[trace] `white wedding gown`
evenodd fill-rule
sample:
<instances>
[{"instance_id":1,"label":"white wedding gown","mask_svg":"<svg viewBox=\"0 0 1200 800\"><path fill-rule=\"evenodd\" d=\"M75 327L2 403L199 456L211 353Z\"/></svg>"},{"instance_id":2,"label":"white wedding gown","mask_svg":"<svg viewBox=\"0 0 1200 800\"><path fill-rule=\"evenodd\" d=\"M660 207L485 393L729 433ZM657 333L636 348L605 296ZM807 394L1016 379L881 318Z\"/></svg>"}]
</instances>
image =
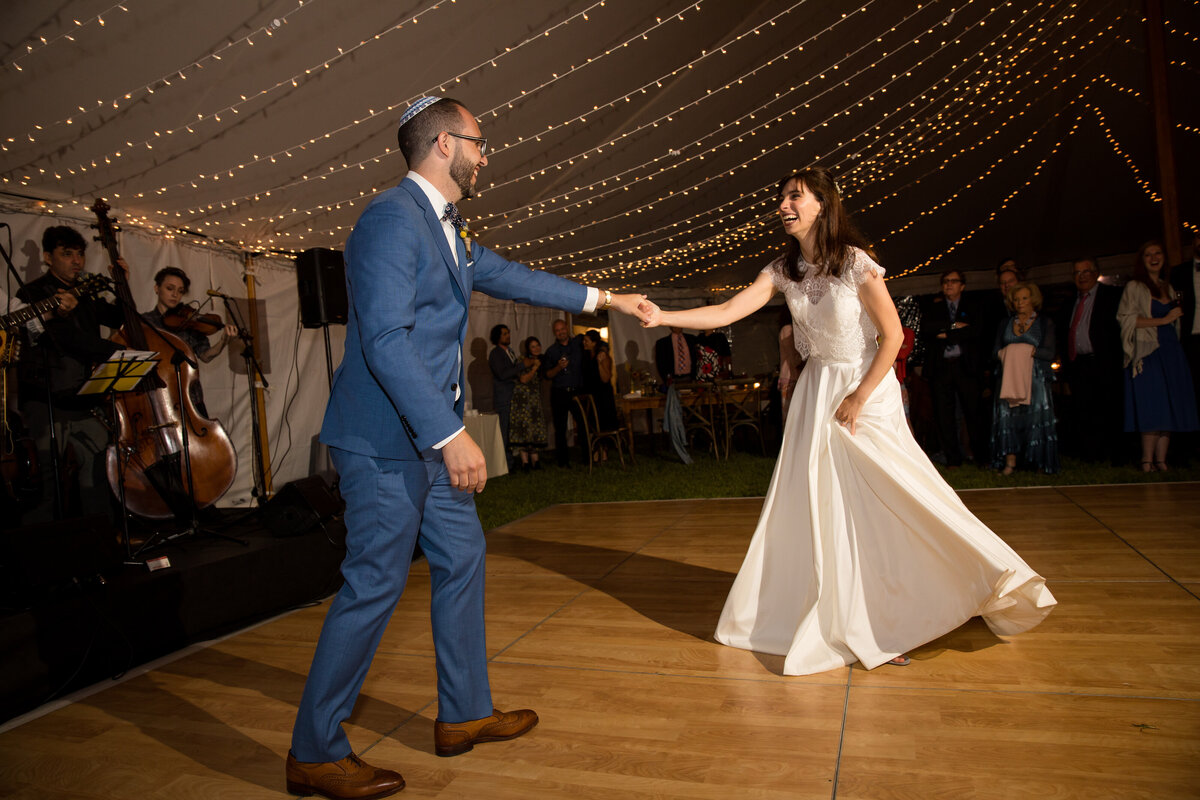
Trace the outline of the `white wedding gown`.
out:
<instances>
[{"instance_id":1,"label":"white wedding gown","mask_svg":"<svg viewBox=\"0 0 1200 800\"><path fill-rule=\"evenodd\" d=\"M719 620L715 639L733 647L785 656L784 674L797 675L817 673L859 661L870 669L956 628L979 614L996 634L1015 634L1036 626L1057 603L1043 581L1008 545L970 513L915 442L904 419L899 382L890 370L861 410L854 435L832 418L840 402L859 384L877 350L877 332L856 292L870 271L884 273L865 253L855 250L855 262L838 278L808 275L797 284L782 272L782 258L766 268L790 305L797 348L808 359L794 390L779 457L757 528Z\"/></svg>"}]
</instances>

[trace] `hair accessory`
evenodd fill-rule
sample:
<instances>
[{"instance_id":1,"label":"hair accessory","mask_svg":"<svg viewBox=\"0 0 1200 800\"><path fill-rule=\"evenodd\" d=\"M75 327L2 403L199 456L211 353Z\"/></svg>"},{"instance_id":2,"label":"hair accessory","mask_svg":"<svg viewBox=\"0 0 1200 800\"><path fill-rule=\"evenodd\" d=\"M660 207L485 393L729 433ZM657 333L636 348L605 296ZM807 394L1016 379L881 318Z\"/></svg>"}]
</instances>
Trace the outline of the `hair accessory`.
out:
<instances>
[{"instance_id":1,"label":"hair accessory","mask_svg":"<svg viewBox=\"0 0 1200 800\"><path fill-rule=\"evenodd\" d=\"M442 99L436 96L425 96L414 103L406 110L400 119L398 127L402 127L418 114L430 105Z\"/></svg>"}]
</instances>

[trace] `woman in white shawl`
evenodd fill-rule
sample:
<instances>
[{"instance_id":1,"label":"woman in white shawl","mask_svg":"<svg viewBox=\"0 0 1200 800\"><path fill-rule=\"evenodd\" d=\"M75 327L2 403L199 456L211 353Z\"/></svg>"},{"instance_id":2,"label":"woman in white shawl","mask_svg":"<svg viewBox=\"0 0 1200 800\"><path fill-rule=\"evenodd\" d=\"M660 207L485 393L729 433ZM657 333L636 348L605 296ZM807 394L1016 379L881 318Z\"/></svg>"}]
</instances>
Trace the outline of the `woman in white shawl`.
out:
<instances>
[{"instance_id":1,"label":"woman in white shawl","mask_svg":"<svg viewBox=\"0 0 1200 800\"><path fill-rule=\"evenodd\" d=\"M1125 382L1125 430L1141 432L1142 447L1141 470L1146 472L1167 470L1167 454L1171 432L1194 431L1200 428L1190 373L1179 339L1179 319L1182 313L1175 291L1163 274L1165 255L1162 244L1150 240L1139 249L1134 265L1132 278L1125 288L1118 311L1124 350Z\"/></svg>"}]
</instances>

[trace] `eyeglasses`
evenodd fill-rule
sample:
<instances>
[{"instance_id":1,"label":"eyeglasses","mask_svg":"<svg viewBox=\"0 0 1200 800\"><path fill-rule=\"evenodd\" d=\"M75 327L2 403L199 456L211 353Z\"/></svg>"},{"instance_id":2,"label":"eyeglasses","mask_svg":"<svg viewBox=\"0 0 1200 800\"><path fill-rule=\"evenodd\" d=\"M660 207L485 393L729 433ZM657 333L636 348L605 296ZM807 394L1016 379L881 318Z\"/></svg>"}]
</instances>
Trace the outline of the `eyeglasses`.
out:
<instances>
[{"instance_id":1,"label":"eyeglasses","mask_svg":"<svg viewBox=\"0 0 1200 800\"><path fill-rule=\"evenodd\" d=\"M487 139L484 137L475 137L448 131L444 131L450 136L461 139L475 142L478 146L480 155L484 155L487 144ZM435 137L434 142L437 142L437 137Z\"/></svg>"},{"instance_id":2,"label":"eyeglasses","mask_svg":"<svg viewBox=\"0 0 1200 800\"><path fill-rule=\"evenodd\" d=\"M963 283L963 281L959 279L950 278L946 278L941 281L942 284L956 284Z\"/></svg>"}]
</instances>

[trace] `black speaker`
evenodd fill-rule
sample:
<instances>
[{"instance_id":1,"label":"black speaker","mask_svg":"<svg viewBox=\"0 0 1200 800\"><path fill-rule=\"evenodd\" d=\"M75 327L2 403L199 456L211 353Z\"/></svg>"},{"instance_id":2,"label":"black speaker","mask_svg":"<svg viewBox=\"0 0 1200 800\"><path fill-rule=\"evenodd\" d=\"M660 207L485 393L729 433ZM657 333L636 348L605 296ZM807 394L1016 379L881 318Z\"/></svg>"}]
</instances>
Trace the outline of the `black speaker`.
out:
<instances>
[{"instance_id":1,"label":"black speaker","mask_svg":"<svg viewBox=\"0 0 1200 800\"><path fill-rule=\"evenodd\" d=\"M275 537L297 536L306 533L326 520L342 513L345 505L318 474L288 483L263 507L263 522Z\"/></svg>"},{"instance_id":2,"label":"black speaker","mask_svg":"<svg viewBox=\"0 0 1200 800\"><path fill-rule=\"evenodd\" d=\"M329 324L346 324L348 316L348 307L345 280L345 266L342 252L324 248L311 248L304 251L295 259L302 325L306 328L314 328Z\"/></svg>"}]
</instances>

